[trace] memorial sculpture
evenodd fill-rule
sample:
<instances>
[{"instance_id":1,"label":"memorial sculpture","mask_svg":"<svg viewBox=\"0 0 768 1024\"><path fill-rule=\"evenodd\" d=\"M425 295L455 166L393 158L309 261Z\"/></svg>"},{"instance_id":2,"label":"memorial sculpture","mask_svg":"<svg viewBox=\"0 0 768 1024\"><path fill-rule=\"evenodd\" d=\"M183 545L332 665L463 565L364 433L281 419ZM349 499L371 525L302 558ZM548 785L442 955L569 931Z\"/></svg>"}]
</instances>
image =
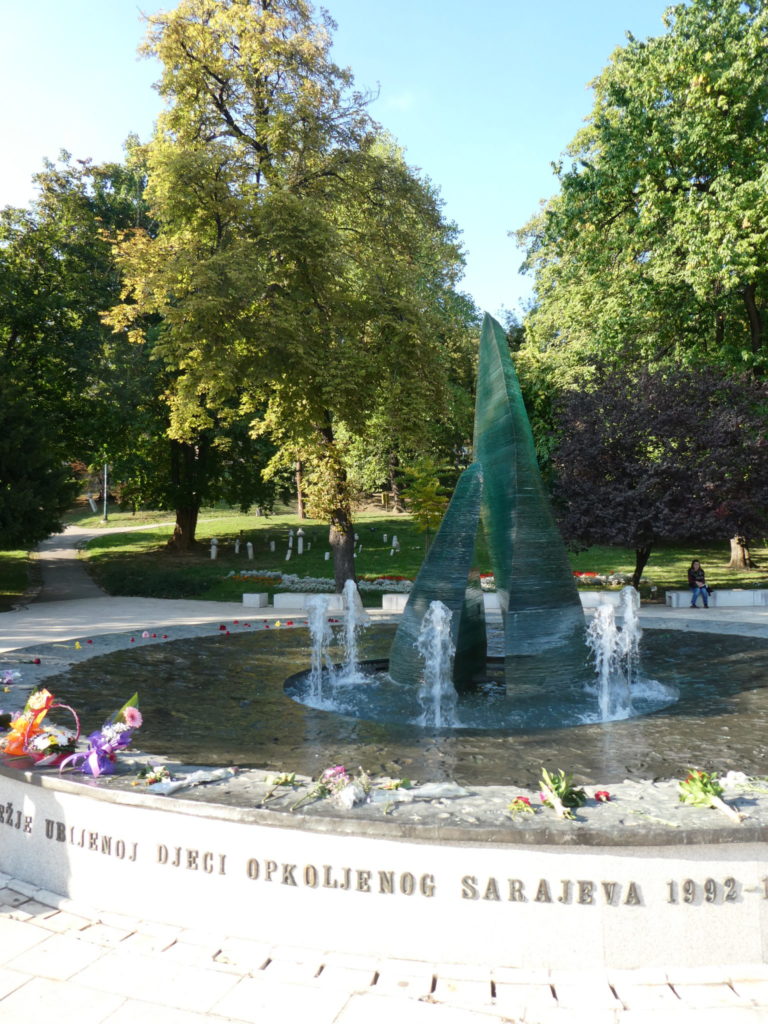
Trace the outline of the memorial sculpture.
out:
<instances>
[{"instance_id":1,"label":"memorial sculpture","mask_svg":"<svg viewBox=\"0 0 768 1024\"><path fill-rule=\"evenodd\" d=\"M480 339L474 434L474 461L461 476L441 526L415 582L390 651L389 674L399 683L419 678L419 657L415 644L430 602L441 601L451 612L451 635L456 651L453 669L454 685L461 692L486 672L486 634L482 591L474 562L479 529L483 528L494 574L503 623L505 677L507 685L568 682L583 666L585 658L584 615L561 536L555 522L538 467L532 433L505 334L499 323L486 313Z\"/></svg>"}]
</instances>

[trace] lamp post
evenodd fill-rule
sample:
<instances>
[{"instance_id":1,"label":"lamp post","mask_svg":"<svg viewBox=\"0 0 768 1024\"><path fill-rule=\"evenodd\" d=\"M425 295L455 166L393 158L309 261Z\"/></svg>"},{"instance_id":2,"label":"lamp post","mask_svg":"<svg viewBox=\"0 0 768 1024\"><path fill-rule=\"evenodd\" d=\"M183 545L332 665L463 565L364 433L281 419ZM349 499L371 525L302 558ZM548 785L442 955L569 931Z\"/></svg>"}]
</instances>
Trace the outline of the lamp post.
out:
<instances>
[{"instance_id":1,"label":"lamp post","mask_svg":"<svg viewBox=\"0 0 768 1024\"><path fill-rule=\"evenodd\" d=\"M108 522L108 465L105 461L103 468L103 517L102 522Z\"/></svg>"}]
</instances>

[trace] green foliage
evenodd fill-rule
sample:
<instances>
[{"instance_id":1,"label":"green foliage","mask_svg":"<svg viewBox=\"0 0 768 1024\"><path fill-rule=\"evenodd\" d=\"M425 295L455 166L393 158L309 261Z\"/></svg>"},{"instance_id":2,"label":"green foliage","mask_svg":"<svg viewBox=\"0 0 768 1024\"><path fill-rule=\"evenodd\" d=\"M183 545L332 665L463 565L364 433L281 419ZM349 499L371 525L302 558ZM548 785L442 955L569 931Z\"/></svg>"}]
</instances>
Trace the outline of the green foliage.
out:
<instances>
[{"instance_id":1,"label":"green foliage","mask_svg":"<svg viewBox=\"0 0 768 1024\"><path fill-rule=\"evenodd\" d=\"M766 4L736 0L694 0L669 9L666 34L643 41L630 38L593 83L595 100L592 113L556 169L561 190L518 235L526 250L526 266L536 277L536 304L527 321L521 377L533 377L549 391L584 381L592 357L597 354L616 363L703 360L759 369L766 365L767 349L763 318L768 296L768 78L765 73Z\"/></svg>"},{"instance_id":2,"label":"green foliage","mask_svg":"<svg viewBox=\"0 0 768 1024\"><path fill-rule=\"evenodd\" d=\"M0 550L0 611L7 611L14 607L25 592L29 583L29 558L27 550Z\"/></svg>"},{"instance_id":3,"label":"green foliage","mask_svg":"<svg viewBox=\"0 0 768 1024\"><path fill-rule=\"evenodd\" d=\"M449 497L440 479L440 468L432 459L424 458L403 470L407 482L403 492L406 503L418 526L424 532L434 532L438 529L449 502Z\"/></svg>"},{"instance_id":4,"label":"green foliage","mask_svg":"<svg viewBox=\"0 0 768 1024\"><path fill-rule=\"evenodd\" d=\"M110 313L110 324L137 340L147 339L149 322L160 321L155 351L175 373L170 387L172 436L188 443L220 417L247 417L253 435L269 437L275 448L268 472L274 476L299 459L305 467L309 504L347 535L354 485L349 479L349 443L377 445L383 432L405 452L433 444L435 421L467 424L464 412L453 414L454 384L471 360L471 308L453 290L462 263L454 226L444 222L434 188L408 168L397 149L366 113L367 98L353 89L351 75L330 61L330 19L313 20L310 6L300 0L279 0L268 5L243 0L184 0L174 11L152 16L145 50L163 64L160 91L169 104L145 153L148 170L147 196L159 230L126 234L118 246L125 283L122 302Z\"/></svg>"},{"instance_id":5,"label":"green foliage","mask_svg":"<svg viewBox=\"0 0 768 1024\"><path fill-rule=\"evenodd\" d=\"M38 412L25 394L22 398L8 382L0 380L0 549L32 548L51 533L61 529L61 516L73 499L77 489L70 467L62 461L62 446L40 424Z\"/></svg>"}]
</instances>

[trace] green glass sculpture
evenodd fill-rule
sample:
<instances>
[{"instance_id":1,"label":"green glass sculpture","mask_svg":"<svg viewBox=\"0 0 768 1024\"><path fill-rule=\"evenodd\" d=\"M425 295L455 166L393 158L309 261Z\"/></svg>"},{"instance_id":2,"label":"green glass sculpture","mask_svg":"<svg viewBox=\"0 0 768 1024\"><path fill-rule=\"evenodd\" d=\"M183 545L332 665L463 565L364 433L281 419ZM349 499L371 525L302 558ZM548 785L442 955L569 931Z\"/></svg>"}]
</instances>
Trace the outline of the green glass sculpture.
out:
<instances>
[{"instance_id":1,"label":"green glass sculpture","mask_svg":"<svg viewBox=\"0 0 768 1024\"><path fill-rule=\"evenodd\" d=\"M462 474L440 529L415 582L390 652L390 676L399 681L418 681L421 667L414 644L430 601L440 600L452 610L452 637L455 644L454 682L458 690L466 688L483 673L486 657L485 626L482 595L474 555L481 519L496 583L504 632L505 679L519 692L531 692L544 680L551 684L572 679L585 662L584 615L561 536L555 522L538 467L532 433L504 331L487 313L481 330L475 416L473 464Z\"/></svg>"},{"instance_id":2,"label":"green glass sculpture","mask_svg":"<svg viewBox=\"0 0 768 1024\"><path fill-rule=\"evenodd\" d=\"M485 315L480 343L475 416L474 457L481 464L485 481L482 514L504 625L507 681L535 669L534 663L519 660L542 655L550 671L569 673L585 660L583 611L562 538L556 525L538 466L531 429L504 330L492 317Z\"/></svg>"},{"instance_id":3,"label":"green glass sculpture","mask_svg":"<svg viewBox=\"0 0 768 1024\"><path fill-rule=\"evenodd\" d=\"M441 601L452 612L451 638L456 650L453 669L454 684L458 691L465 688L485 672L486 656L486 637L483 602L479 573L475 566L475 545L480 516L482 492L482 474L480 464L474 463L460 477L448 508L416 579L401 617L390 653L389 674L396 681L407 682L419 679L422 663L415 647L423 619L432 601Z\"/></svg>"}]
</instances>

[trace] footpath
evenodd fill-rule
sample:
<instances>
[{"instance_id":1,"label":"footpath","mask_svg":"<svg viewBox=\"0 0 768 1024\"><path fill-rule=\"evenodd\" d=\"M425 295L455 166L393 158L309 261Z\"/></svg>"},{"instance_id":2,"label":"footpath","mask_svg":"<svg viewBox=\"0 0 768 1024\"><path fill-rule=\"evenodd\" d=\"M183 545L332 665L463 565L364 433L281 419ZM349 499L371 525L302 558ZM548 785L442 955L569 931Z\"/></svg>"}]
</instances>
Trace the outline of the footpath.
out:
<instances>
[{"instance_id":1,"label":"footpath","mask_svg":"<svg viewBox=\"0 0 768 1024\"><path fill-rule=\"evenodd\" d=\"M349 955L335 951L243 941L227 935L170 927L107 913L34 887L0 872L0 1021L4 1024L208 1024L440 1024L555 1024L768 1024L768 965L619 970L526 970L507 965L477 966ZM210 602L115 598L103 594L85 574L76 550L91 535L74 528L40 546L40 587L23 608L0 615L0 651L9 659L25 657L25 682L34 682L29 654L58 646L62 664L88 654L63 641L129 631L212 627L243 615L242 605ZM768 609L683 610L653 607L641 610L643 624L768 638ZM260 608L260 619L277 614Z\"/></svg>"}]
</instances>

